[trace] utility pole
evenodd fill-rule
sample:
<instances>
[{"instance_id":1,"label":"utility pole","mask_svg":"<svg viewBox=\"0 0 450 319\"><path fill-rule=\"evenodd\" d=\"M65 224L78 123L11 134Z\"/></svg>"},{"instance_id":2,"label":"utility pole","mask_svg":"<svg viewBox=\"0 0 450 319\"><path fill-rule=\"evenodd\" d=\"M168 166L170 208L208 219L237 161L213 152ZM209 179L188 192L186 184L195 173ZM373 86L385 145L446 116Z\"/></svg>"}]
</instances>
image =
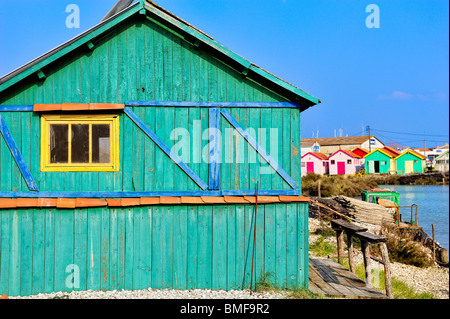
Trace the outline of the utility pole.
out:
<instances>
[{"instance_id":1,"label":"utility pole","mask_svg":"<svg viewBox=\"0 0 450 319\"><path fill-rule=\"evenodd\" d=\"M370 132L371 134L370 129L370 124L368 127L369 141L369 152L371 152L371 135Z\"/></svg>"}]
</instances>

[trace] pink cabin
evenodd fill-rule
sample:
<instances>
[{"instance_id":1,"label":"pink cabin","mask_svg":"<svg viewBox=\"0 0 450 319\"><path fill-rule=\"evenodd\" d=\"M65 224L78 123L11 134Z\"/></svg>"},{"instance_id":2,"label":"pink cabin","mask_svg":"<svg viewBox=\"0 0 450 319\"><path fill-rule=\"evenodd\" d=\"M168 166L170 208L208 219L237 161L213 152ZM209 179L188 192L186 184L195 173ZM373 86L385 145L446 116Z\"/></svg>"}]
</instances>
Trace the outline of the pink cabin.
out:
<instances>
[{"instance_id":1,"label":"pink cabin","mask_svg":"<svg viewBox=\"0 0 450 319\"><path fill-rule=\"evenodd\" d=\"M309 152L301 157L301 176L306 176L307 174L314 173L319 175L328 174L328 161L327 156L319 152Z\"/></svg>"},{"instance_id":2,"label":"pink cabin","mask_svg":"<svg viewBox=\"0 0 450 319\"><path fill-rule=\"evenodd\" d=\"M361 157L351 151L338 150L335 153L328 157L329 163L329 175L337 175L354 174L358 172L363 165Z\"/></svg>"}]
</instances>

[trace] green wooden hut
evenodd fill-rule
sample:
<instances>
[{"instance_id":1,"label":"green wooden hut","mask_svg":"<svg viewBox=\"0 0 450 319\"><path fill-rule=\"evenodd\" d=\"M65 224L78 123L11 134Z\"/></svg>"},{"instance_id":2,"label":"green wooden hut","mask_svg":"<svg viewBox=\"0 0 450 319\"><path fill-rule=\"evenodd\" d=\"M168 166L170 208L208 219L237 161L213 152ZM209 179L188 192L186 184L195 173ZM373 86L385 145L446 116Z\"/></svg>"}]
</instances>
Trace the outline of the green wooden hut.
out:
<instances>
[{"instance_id":1,"label":"green wooden hut","mask_svg":"<svg viewBox=\"0 0 450 319\"><path fill-rule=\"evenodd\" d=\"M423 173L425 165L425 157L422 155L412 150L407 150L395 158L397 170L403 174L419 173Z\"/></svg>"},{"instance_id":2,"label":"green wooden hut","mask_svg":"<svg viewBox=\"0 0 450 319\"><path fill-rule=\"evenodd\" d=\"M368 154L364 156L365 162L365 170L367 174L388 174L396 170L396 162L394 158L401 154L397 151L389 147L384 147L382 148L378 148L374 150Z\"/></svg>"},{"instance_id":3,"label":"green wooden hut","mask_svg":"<svg viewBox=\"0 0 450 319\"><path fill-rule=\"evenodd\" d=\"M277 284L286 287L308 287L308 199L301 196L300 115L303 110L320 103L318 99L274 76L224 47L211 37L151 2L141 1L126 8L75 38L0 79L0 261L0 295L28 295L55 291L160 288L186 289L197 288L224 289L244 289L264 275L273 272ZM255 252L252 270L253 247Z\"/></svg>"}]
</instances>

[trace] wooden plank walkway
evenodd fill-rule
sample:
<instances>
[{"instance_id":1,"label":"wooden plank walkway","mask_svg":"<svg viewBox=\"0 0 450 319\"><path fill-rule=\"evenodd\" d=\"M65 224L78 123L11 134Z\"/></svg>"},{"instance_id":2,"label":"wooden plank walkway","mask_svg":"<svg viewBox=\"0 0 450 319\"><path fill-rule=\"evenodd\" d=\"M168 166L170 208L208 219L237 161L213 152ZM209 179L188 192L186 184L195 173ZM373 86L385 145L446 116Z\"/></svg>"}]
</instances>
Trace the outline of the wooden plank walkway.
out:
<instances>
[{"instance_id":1,"label":"wooden plank walkway","mask_svg":"<svg viewBox=\"0 0 450 319\"><path fill-rule=\"evenodd\" d=\"M388 297L387 296L373 288L368 288L365 283L354 274L335 261L327 259L309 259L309 288L311 292L327 296L343 298L383 299Z\"/></svg>"}]
</instances>

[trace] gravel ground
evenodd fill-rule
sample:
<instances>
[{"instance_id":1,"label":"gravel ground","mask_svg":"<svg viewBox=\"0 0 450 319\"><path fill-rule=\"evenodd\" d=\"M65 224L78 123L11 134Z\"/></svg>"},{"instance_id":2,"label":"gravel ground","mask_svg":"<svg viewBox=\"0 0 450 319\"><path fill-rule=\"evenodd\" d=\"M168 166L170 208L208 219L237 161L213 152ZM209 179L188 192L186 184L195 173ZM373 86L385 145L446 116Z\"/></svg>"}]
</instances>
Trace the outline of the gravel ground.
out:
<instances>
[{"instance_id":1,"label":"gravel ground","mask_svg":"<svg viewBox=\"0 0 450 319\"><path fill-rule=\"evenodd\" d=\"M125 290L101 292L103 291L94 291L90 290L86 291L75 291L70 293L56 292L58 293L42 294L25 297L10 297L10 299L284 299L289 297L288 293L281 292L277 293L273 292L269 292L257 293L259 292L250 293L247 289L246 291L234 290L230 291L201 289L191 290L173 290L165 289L161 290L155 289L147 289L143 290L127 291Z\"/></svg>"},{"instance_id":2,"label":"gravel ground","mask_svg":"<svg viewBox=\"0 0 450 319\"><path fill-rule=\"evenodd\" d=\"M55 298L66 299L280 299L289 298L289 294L284 292L276 292L250 293L249 291L235 290L230 291L201 289L191 290L169 290L145 289L147 290L125 291L127 290L105 292L88 290L82 292L78 291L70 293L65 293L61 292L21 297L10 297L10 299L51 299ZM403 281L417 292L429 292L442 299L449 299L449 269L437 266L433 267L423 268L397 263L391 263L392 277ZM313 232L321 225L318 220L309 218L309 233ZM354 257L357 264L363 262L361 252ZM312 243L316 240L318 236L310 234L309 242ZM374 261L372 267L382 269L382 265ZM335 239L332 237L326 239L335 244ZM375 232L376 230L369 226L369 231ZM315 256L310 254L310 257L317 258L321 258Z\"/></svg>"}]
</instances>

